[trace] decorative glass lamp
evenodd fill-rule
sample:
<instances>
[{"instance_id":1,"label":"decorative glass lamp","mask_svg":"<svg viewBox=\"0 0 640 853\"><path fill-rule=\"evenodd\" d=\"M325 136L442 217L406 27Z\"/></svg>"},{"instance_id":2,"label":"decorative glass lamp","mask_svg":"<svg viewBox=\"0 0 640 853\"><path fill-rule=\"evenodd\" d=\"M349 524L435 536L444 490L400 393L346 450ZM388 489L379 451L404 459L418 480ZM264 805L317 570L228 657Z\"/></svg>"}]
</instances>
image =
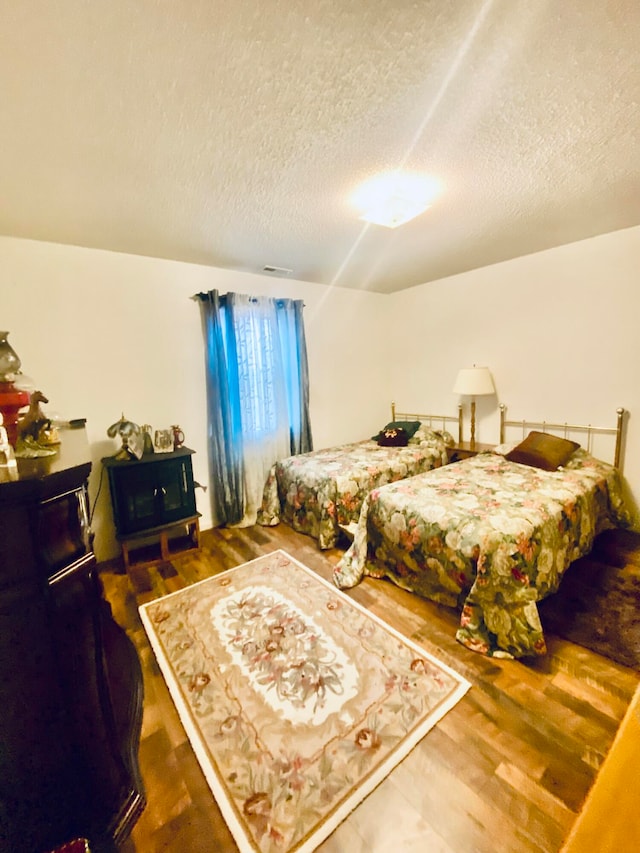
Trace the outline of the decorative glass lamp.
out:
<instances>
[{"instance_id":1,"label":"decorative glass lamp","mask_svg":"<svg viewBox=\"0 0 640 853\"><path fill-rule=\"evenodd\" d=\"M107 435L111 438L121 437L122 445L113 458L121 460L125 460L133 458L140 459L143 453L144 445L144 438L142 430L137 424L126 419L123 413L120 419L110 426L107 431Z\"/></svg>"},{"instance_id":2,"label":"decorative glass lamp","mask_svg":"<svg viewBox=\"0 0 640 853\"><path fill-rule=\"evenodd\" d=\"M471 368L464 368L459 371L454 387L453 392L461 395L471 397L471 427L470 448L475 450L475 397L494 394L495 388L491 373L487 367L476 367L475 365Z\"/></svg>"},{"instance_id":3,"label":"decorative glass lamp","mask_svg":"<svg viewBox=\"0 0 640 853\"><path fill-rule=\"evenodd\" d=\"M9 442L15 449L17 438L17 430L18 412L29 404L30 396L28 392L15 387L16 374L20 371L21 361L7 340L9 332L0 331L0 411L2 415Z\"/></svg>"}]
</instances>

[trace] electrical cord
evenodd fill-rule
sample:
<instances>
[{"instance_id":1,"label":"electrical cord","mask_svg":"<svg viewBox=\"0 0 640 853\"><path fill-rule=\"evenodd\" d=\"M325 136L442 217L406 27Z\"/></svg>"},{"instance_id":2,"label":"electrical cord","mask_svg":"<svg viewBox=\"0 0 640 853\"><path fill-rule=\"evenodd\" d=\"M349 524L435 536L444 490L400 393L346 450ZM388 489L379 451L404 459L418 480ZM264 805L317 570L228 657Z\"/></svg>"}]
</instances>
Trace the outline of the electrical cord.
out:
<instances>
[{"instance_id":1,"label":"electrical cord","mask_svg":"<svg viewBox=\"0 0 640 853\"><path fill-rule=\"evenodd\" d=\"M98 489L89 515L89 528L91 529L93 519L96 507L101 491L103 482L104 472L104 466L101 466L101 471Z\"/></svg>"}]
</instances>

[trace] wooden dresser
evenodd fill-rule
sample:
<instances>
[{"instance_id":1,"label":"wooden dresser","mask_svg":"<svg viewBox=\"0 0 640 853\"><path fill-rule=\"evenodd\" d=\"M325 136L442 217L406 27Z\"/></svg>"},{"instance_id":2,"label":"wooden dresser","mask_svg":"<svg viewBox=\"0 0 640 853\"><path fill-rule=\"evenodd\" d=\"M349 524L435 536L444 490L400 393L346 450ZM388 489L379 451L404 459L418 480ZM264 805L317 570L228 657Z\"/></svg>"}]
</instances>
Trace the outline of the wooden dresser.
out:
<instances>
[{"instance_id":1,"label":"wooden dresser","mask_svg":"<svg viewBox=\"0 0 640 853\"><path fill-rule=\"evenodd\" d=\"M143 693L141 669L134 645L114 620L103 596L89 529L87 481L91 466L85 429L60 429L61 444L55 457L18 460L19 480L9 481L0 467L0 852L40 853L79 835L89 839L92 851L113 851L126 838L145 804L137 757L141 726Z\"/></svg>"}]
</instances>

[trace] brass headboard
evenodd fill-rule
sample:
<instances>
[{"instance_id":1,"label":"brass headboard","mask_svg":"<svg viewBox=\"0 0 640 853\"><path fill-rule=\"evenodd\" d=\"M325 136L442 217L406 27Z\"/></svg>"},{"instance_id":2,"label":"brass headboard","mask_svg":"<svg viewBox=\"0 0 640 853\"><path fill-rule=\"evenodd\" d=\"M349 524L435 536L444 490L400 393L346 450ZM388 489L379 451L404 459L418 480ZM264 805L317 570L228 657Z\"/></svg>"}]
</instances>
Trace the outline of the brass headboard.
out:
<instances>
[{"instance_id":1,"label":"brass headboard","mask_svg":"<svg viewBox=\"0 0 640 853\"><path fill-rule=\"evenodd\" d=\"M458 405L458 412L457 416L449 415L421 414L401 412L401 413L396 412L396 405L394 401L391 404L391 411L392 421L399 420L418 420L426 422L433 429L440 428L447 429L449 425L456 424L458 429L458 442L462 444L463 428L463 413L462 404Z\"/></svg>"},{"instance_id":2,"label":"brass headboard","mask_svg":"<svg viewBox=\"0 0 640 853\"><path fill-rule=\"evenodd\" d=\"M621 407L616 410L617 417L616 426L607 428L603 427L595 427L591 425L579 425L564 423L558 423L511 420L506 420L506 404L500 404L500 444L505 442L505 433L506 427L521 427L524 439L526 429L539 429L540 431L561 432L564 437L569 437L573 434L580 433L585 433L587 437L586 451L591 452L593 436L597 434L615 436L614 466L622 471L623 454L626 424L628 411Z\"/></svg>"}]
</instances>

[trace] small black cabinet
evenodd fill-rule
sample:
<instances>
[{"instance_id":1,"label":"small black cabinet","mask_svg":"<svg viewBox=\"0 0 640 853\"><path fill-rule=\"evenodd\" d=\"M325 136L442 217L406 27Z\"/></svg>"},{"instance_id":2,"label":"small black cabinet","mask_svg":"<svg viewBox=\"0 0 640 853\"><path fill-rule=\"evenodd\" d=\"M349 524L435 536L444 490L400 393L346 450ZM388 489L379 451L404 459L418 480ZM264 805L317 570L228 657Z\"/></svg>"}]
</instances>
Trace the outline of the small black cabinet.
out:
<instances>
[{"instance_id":1,"label":"small black cabinet","mask_svg":"<svg viewBox=\"0 0 640 853\"><path fill-rule=\"evenodd\" d=\"M160 559L168 559L168 531L188 525L190 546L198 545L199 534L191 457L195 451L182 447L172 452L144 455L140 460L109 457L102 460L108 474L114 520L118 540L122 543L125 566L129 566L129 547L132 540L140 540L145 537L154 536L159 537L161 549Z\"/></svg>"},{"instance_id":2,"label":"small black cabinet","mask_svg":"<svg viewBox=\"0 0 640 853\"><path fill-rule=\"evenodd\" d=\"M170 453L157 453L144 456L139 460L120 460L113 458L102 459L108 472L115 526L119 537L127 536L152 528L172 523L196 515L196 508L191 457L194 451L187 448L181 448Z\"/></svg>"}]
</instances>

